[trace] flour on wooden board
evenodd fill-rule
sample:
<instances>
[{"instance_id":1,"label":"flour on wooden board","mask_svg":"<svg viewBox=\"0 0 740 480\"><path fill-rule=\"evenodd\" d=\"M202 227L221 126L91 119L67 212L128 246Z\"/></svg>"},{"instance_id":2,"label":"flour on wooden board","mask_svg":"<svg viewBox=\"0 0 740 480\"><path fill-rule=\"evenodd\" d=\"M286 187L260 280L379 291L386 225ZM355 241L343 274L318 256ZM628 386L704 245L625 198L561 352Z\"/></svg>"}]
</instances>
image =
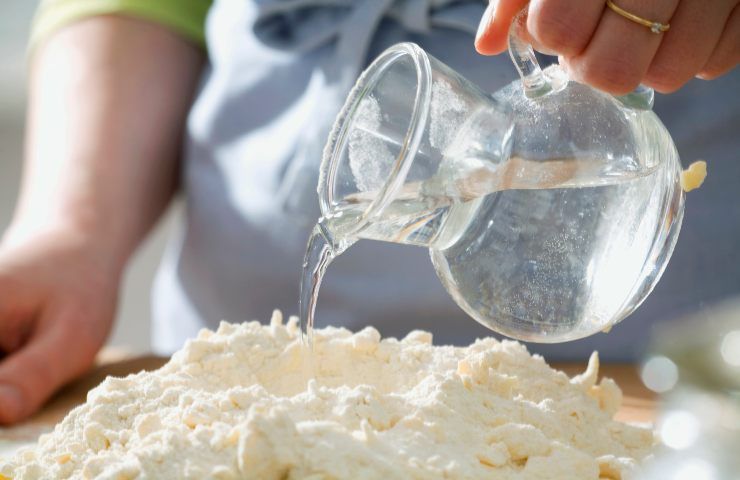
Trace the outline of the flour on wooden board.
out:
<instances>
[{"instance_id":1,"label":"flour on wooden board","mask_svg":"<svg viewBox=\"0 0 740 480\"><path fill-rule=\"evenodd\" d=\"M371 327L356 333L331 327L315 331L313 355L302 345L296 318L284 324L278 311L266 327L254 322L237 325L222 323L216 332L203 330L159 370L106 380L89 393L87 402L74 410L36 445L0 462L0 474L15 479L68 478L125 479L183 478L188 479L432 479L443 478L488 479L620 479L650 454L654 440L652 430L613 421L622 398L618 386L608 378L597 384L598 356L592 355L586 372L573 378L550 368L540 356L530 355L520 343L486 338L467 347L433 346L431 334L415 330L402 340L384 339Z\"/></svg>"}]
</instances>

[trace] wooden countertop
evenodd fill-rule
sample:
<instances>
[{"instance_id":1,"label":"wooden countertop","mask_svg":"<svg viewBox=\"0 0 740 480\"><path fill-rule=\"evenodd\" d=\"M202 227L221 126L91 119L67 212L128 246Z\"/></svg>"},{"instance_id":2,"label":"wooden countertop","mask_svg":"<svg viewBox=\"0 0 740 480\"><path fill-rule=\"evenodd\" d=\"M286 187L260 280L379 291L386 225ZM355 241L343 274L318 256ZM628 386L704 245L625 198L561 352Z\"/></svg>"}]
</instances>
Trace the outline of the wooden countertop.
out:
<instances>
[{"instance_id":1,"label":"wooden countertop","mask_svg":"<svg viewBox=\"0 0 740 480\"><path fill-rule=\"evenodd\" d=\"M143 370L157 369L166 362L166 358L151 356L132 356L125 353L108 349L103 351L96 366L86 375L58 392L43 409L23 424L9 428L0 428L0 442L4 443L6 452L14 444L21 444L34 441L39 434L49 430L65 416L71 409L85 401L87 392L108 376L123 376ZM600 375L613 378L624 392L624 399L622 407L616 416L618 420L629 422L654 422L656 415L656 396L643 386L635 366L627 364L602 364ZM581 364L574 363L566 364L553 364L554 367L564 371L571 376L585 370L585 362Z\"/></svg>"}]
</instances>

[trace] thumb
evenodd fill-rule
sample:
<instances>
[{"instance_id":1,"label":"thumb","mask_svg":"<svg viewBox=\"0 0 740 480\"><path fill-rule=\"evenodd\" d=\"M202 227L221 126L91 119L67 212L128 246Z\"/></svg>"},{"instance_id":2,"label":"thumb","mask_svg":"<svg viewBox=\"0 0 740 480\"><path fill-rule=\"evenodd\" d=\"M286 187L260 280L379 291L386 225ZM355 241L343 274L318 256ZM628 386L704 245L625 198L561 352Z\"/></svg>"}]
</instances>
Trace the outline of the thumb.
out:
<instances>
[{"instance_id":1,"label":"thumb","mask_svg":"<svg viewBox=\"0 0 740 480\"><path fill-rule=\"evenodd\" d=\"M62 314L50 321L41 321L38 325L45 325L44 329L37 328L30 340L19 350L11 354L0 362L0 424L14 423L23 419L35 412L60 386L83 372L92 362L96 348L84 340L88 337L71 327L77 322L69 322Z\"/></svg>"},{"instance_id":2,"label":"thumb","mask_svg":"<svg viewBox=\"0 0 740 480\"><path fill-rule=\"evenodd\" d=\"M528 0L491 0L481 20L476 36L475 47L478 52L484 55L496 55L506 50L509 29L515 16L528 4Z\"/></svg>"}]
</instances>

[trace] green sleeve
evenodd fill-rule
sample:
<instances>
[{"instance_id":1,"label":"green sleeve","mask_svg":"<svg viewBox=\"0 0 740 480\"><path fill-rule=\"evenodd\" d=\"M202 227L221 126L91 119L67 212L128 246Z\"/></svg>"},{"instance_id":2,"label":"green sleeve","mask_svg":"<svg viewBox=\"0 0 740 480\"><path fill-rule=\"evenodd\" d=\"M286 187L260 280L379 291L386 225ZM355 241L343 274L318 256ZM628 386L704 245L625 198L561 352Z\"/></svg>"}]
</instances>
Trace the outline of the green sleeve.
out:
<instances>
[{"instance_id":1,"label":"green sleeve","mask_svg":"<svg viewBox=\"0 0 740 480\"><path fill-rule=\"evenodd\" d=\"M205 18L213 0L42 0L34 18L31 34L30 47L32 48L42 39L62 27L77 20L97 15L116 14L145 19L161 24L182 35L200 46L205 46Z\"/></svg>"}]
</instances>

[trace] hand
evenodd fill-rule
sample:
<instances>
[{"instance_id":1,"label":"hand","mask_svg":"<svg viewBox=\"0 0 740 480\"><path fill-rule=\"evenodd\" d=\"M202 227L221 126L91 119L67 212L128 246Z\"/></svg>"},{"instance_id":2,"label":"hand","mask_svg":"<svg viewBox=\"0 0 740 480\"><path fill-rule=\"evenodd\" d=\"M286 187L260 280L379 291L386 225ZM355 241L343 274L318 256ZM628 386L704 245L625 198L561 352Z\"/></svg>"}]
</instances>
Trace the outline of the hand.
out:
<instances>
[{"instance_id":1,"label":"hand","mask_svg":"<svg viewBox=\"0 0 740 480\"><path fill-rule=\"evenodd\" d=\"M116 268L108 266L101 256L96 254L95 248L74 232L54 231L21 239L7 237L0 245L0 348L4 355L0 355L0 423L7 424L19 421L33 413L62 385L88 369L109 332L114 316L120 275Z\"/></svg>"},{"instance_id":2,"label":"hand","mask_svg":"<svg viewBox=\"0 0 740 480\"><path fill-rule=\"evenodd\" d=\"M521 9L527 8L526 29L535 48L544 52L557 54L572 78L613 94L626 94L642 83L664 93L675 91L692 78L713 79L728 72L740 62L740 2L736 0L658 0L651 2L635 0L614 0L615 4L625 10L646 19L670 25L670 30L656 35L647 27L623 17L607 7L605 0L521 0L492 0L483 17L476 40L476 49L483 54L492 55L505 51L509 25Z\"/></svg>"}]
</instances>

